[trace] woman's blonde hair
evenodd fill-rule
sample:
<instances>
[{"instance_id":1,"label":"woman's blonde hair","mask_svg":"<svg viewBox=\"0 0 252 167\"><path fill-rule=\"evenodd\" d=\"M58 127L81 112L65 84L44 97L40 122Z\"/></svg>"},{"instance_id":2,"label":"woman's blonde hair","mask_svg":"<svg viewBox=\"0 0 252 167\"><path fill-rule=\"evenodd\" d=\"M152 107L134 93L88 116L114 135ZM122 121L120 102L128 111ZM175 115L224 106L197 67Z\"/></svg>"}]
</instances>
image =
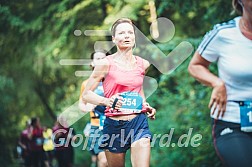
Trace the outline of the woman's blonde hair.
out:
<instances>
[{"instance_id":1,"label":"woman's blonde hair","mask_svg":"<svg viewBox=\"0 0 252 167\"><path fill-rule=\"evenodd\" d=\"M121 18L116 21L114 23L111 28L112 37L113 36L115 36L116 28L119 24L124 23L128 23L132 25L135 32L135 30L134 26L131 20L127 18Z\"/></svg>"}]
</instances>

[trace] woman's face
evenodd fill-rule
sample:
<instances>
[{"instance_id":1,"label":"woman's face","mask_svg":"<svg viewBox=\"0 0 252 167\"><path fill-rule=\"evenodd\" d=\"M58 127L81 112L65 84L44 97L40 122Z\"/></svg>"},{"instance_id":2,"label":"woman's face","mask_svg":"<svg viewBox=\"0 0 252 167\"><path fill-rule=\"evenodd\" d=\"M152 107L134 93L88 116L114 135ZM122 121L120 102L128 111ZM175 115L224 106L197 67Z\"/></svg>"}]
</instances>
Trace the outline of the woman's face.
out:
<instances>
[{"instance_id":1,"label":"woman's face","mask_svg":"<svg viewBox=\"0 0 252 167\"><path fill-rule=\"evenodd\" d=\"M135 42L135 36L134 29L132 25L128 23L122 23L118 25L117 26L115 30L115 37L114 35L113 40L116 45L119 49L123 49L132 48L134 46Z\"/></svg>"},{"instance_id":2,"label":"woman's face","mask_svg":"<svg viewBox=\"0 0 252 167\"><path fill-rule=\"evenodd\" d=\"M106 58L106 54L101 52L96 52L95 54L94 52L93 59L92 64L91 64L93 68L97 63L97 61L104 58L105 56Z\"/></svg>"}]
</instances>

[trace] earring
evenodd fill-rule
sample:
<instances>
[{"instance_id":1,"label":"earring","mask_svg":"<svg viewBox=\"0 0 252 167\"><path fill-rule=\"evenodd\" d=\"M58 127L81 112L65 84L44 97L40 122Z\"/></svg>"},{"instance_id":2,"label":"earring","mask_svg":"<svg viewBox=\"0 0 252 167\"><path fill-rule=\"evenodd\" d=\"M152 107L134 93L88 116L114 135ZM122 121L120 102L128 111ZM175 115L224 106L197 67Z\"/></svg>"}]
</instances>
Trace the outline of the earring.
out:
<instances>
[{"instance_id":1,"label":"earring","mask_svg":"<svg viewBox=\"0 0 252 167\"><path fill-rule=\"evenodd\" d=\"M243 7L244 7L242 0L238 0L239 4Z\"/></svg>"}]
</instances>

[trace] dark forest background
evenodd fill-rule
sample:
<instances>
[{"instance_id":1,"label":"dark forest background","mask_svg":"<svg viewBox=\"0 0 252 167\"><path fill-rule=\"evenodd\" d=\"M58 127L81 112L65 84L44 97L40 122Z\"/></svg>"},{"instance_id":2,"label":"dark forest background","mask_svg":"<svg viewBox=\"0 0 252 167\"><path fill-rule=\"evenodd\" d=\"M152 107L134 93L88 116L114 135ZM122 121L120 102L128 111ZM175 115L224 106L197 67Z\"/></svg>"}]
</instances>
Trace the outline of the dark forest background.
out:
<instances>
[{"instance_id":1,"label":"dark forest background","mask_svg":"<svg viewBox=\"0 0 252 167\"><path fill-rule=\"evenodd\" d=\"M106 38L99 36L89 37L82 34L86 30L109 30L112 23L119 17L126 17L131 18L142 32L165 53L170 53L181 41L189 41L196 50L204 34L212 28L214 24L226 21L234 17L230 0L155 0L157 17L165 17L171 20L175 26L175 36L171 41L164 43L158 43L151 38L149 30L151 24L150 19L150 8L148 0L126 0L122 1L112 0L22 0L0 0L0 96L0 127L0 166L17 166L16 149L18 137L25 126L25 121L34 116L40 117L43 126L52 127L59 114L78 100L81 83L87 77L75 77L75 70L89 70L89 66L63 66L58 62L62 59L86 59L93 52L95 40L110 40L110 36ZM157 110L156 121L149 121L151 131L156 134L169 134L171 128L175 128L171 143L176 143L181 135L188 134L190 128L194 128L191 135L202 134L199 147L177 147L160 147L156 143L151 152L151 166L165 167L188 166L216 167L221 165L213 148L209 112L207 105L210 97L211 89L200 84L188 74L187 67L192 55L169 75L164 75L153 67L149 70L148 75L155 78L158 83L158 89L147 99ZM89 166L90 162L90 153L80 147L75 148L75 166ZM82 134L89 117L85 116L72 126L78 134ZM74 35L74 30L81 30L82 35L78 36ZM215 64L210 68L216 72ZM129 157L126 165L130 166Z\"/></svg>"}]
</instances>

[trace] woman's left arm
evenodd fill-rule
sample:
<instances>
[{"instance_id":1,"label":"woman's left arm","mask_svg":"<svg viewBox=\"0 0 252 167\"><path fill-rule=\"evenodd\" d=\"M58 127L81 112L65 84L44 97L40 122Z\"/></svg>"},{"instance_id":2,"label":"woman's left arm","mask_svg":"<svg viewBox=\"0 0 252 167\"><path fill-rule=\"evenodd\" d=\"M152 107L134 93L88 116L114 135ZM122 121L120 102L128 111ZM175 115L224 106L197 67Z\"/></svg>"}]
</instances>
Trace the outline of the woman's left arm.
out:
<instances>
[{"instance_id":1,"label":"woman's left arm","mask_svg":"<svg viewBox=\"0 0 252 167\"><path fill-rule=\"evenodd\" d=\"M149 103L146 102L145 93L144 95L143 85L140 92L140 94L143 99L143 106L146 108L148 117L152 119L155 119L156 109L150 106ZM148 61L144 59L143 60L143 64L145 72L145 74L146 74L150 65L149 61Z\"/></svg>"}]
</instances>

